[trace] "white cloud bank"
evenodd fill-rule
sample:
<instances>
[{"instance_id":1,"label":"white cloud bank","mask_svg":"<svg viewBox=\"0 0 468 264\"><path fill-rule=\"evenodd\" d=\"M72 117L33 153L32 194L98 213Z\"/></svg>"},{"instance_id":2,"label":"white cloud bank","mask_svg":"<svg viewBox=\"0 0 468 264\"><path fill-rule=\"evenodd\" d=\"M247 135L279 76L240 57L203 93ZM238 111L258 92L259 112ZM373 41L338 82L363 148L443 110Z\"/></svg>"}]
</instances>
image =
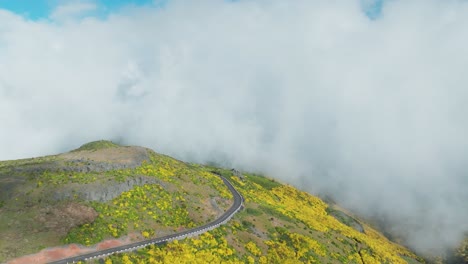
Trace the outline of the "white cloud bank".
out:
<instances>
[{"instance_id":1,"label":"white cloud bank","mask_svg":"<svg viewBox=\"0 0 468 264\"><path fill-rule=\"evenodd\" d=\"M60 21L79 18L97 9L97 5L93 2L87 1L72 1L70 2L66 2L63 4L58 6L50 15L50 19L56 21Z\"/></svg>"},{"instance_id":2,"label":"white cloud bank","mask_svg":"<svg viewBox=\"0 0 468 264\"><path fill-rule=\"evenodd\" d=\"M382 216L399 232L405 233L412 246L422 250L431 250L455 243L462 232L468 230L468 47L468 2L459 0L388 1L379 20L371 21L363 14L359 1L312 1L248 0L231 3L219 0L188 1L172 0L164 9L142 8L125 9L104 19L83 18L63 24L53 21L28 21L7 12L0 12L0 159L10 159L55 153L76 147L87 141L104 138L151 147L158 151L193 161L219 161L239 168L259 170L313 192L330 192L342 203L362 213Z\"/></svg>"}]
</instances>

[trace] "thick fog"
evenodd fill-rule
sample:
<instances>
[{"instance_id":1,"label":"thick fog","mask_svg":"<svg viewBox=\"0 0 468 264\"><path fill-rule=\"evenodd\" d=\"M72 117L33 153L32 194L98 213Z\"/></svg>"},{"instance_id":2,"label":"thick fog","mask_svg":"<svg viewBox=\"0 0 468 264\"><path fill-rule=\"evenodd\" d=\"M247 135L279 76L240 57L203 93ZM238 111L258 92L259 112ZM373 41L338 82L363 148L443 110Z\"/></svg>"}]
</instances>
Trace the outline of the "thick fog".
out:
<instances>
[{"instance_id":1,"label":"thick fog","mask_svg":"<svg viewBox=\"0 0 468 264\"><path fill-rule=\"evenodd\" d=\"M65 2L45 19L33 21L0 9L0 160L23 158L67 151L91 140L109 139L128 144L146 146L187 161L220 163L226 166L261 172L314 193L330 193L339 203L360 213L382 218L395 233L405 234L411 246L422 251L437 250L455 244L468 226L468 2L460 0L401 0L385 1L381 14L371 19L364 13L370 1L348 0L299 0L295 1L267 0L224 1L220 0L181 1L173 0L156 6L128 7L104 16L93 2Z\"/></svg>"}]
</instances>

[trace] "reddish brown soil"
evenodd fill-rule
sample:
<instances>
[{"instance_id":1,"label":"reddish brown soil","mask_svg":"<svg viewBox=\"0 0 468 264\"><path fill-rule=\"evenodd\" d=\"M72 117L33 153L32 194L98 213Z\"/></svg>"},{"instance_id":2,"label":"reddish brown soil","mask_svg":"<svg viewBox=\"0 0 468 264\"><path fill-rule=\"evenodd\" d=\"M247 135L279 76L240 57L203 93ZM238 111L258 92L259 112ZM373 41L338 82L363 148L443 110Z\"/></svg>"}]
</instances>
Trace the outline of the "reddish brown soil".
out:
<instances>
[{"instance_id":1,"label":"reddish brown soil","mask_svg":"<svg viewBox=\"0 0 468 264\"><path fill-rule=\"evenodd\" d=\"M118 246L124 245L130 242L130 238L125 238L117 240L115 239L110 240L106 240L98 244L93 247L85 247L74 244L69 245L64 247L59 247L47 249L42 250L38 253L17 258L9 261L7 264L29 264L33 263L38 264L50 262L73 256L79 255L100 250L102 250Z\"/></svg>"},{"instance_id":2,"label":"reddish brown soil","mask_svg":"<svg viewBox=\"0 0 468 264\"><path fill-rule=\"evenodd\" d=\"M81 253L90 252L91 250L83 248L73 244L66 247L54 248L42 250L42 251L36 254L21 257L7 262L9 264L16 264L37 263L45 263L57 260L76 255Z\"/></svg>"}]
</instances>

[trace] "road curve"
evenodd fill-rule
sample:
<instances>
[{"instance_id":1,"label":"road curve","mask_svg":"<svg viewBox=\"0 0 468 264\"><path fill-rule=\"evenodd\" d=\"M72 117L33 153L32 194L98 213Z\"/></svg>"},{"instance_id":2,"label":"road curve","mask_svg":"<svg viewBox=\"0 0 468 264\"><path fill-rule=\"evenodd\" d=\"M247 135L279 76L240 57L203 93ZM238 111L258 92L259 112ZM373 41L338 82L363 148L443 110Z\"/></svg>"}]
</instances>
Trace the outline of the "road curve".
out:
<instances>
[{"instance_id":1,"label":"road curve","mask_svg":"<svg viewBox=\"0 0 468 264\"><path fill-rule=\"evenodd\" d=\"M205 225L170 235L146 240L103 250L68 258L52 262L49 264L60 264L75 263L79 261L89 261L89 260L102 258L116 253L120 253L132 251L151 245L163 244L173 240L180 240L189 237L196 236L198 235L216 228L230 220L242 207L245 199L242 196L225 177L218 175L229 189L234 198L234 203L225 213L215 220Z\"/></svg>"}]
</instances>

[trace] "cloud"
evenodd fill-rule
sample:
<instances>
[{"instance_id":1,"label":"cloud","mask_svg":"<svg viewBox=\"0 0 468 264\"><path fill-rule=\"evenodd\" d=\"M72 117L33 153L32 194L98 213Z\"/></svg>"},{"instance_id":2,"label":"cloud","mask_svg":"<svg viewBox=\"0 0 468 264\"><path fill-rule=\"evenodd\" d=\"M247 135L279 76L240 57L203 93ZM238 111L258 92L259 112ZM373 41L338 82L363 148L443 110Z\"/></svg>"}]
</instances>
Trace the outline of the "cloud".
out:
<instances>
[{"instance_id":1,"label":"cloud","mask_svg":"<svg viewBox=\"0 0 468 264\"><path fill-rule=\"evenodd\" d=\"M331 193L339 202L365 215L383 217L395 233L406 235L413 248L428 251L454 244L468 228L468 165L467 85L468 37L468 3L464 1L387 1L377 19L370 19L363 13L361 1L227 1L207 0L194 2L173 0L160 7L138 7L123 9L104 18L85 17L60 24L44 21L27 21L7 13L0 13L0 147L0 160L49 154L69 150L91 140L105 138L151 147L158 151L187 160L201 162L214 161L239 168L264 172L314 193ZM69 8L81 12L90 8ZM60 11L68 16L76 11Z\"/></svg>"},{"instance_id":2,"label":"cloud","mask_svg":"<svg viewBox=\"0 0 468 264\"><path fill-rule=\"evenodd\" d=\"M97 6L94 2L90 1L67 1L67 2L60 4L54 9L50 15L50 19L57 21L61 21L80 18L85 15L97 10Z\"/></svg>"}]
</instances>

